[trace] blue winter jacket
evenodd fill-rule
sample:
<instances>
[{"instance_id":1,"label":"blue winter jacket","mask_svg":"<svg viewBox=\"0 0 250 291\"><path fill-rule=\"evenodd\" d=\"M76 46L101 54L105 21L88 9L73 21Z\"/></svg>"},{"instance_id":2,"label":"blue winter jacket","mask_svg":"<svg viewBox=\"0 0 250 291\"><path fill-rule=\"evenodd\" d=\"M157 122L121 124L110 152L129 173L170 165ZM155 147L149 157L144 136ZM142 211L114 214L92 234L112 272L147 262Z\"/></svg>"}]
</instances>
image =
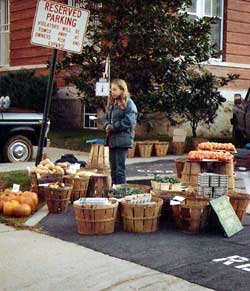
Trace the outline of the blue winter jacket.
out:
<instances>
[{"instance_id":1,"label":"blue winter jacket","mask_svg":"<svg viewBox=\"0 0 250 291\"><path fill-rule=\"evenodd\" d=\"M108 144L110 148L123 147L128 148L132 147L134 139L134 130L136 125L137 113L137 109L132 99L129 98L127 102L127 106L124 110L115 105L111 106L108 111L103 118L103 122L105 129L108 125L110 128L109 140Z\"/></svg>"}]
</instances>

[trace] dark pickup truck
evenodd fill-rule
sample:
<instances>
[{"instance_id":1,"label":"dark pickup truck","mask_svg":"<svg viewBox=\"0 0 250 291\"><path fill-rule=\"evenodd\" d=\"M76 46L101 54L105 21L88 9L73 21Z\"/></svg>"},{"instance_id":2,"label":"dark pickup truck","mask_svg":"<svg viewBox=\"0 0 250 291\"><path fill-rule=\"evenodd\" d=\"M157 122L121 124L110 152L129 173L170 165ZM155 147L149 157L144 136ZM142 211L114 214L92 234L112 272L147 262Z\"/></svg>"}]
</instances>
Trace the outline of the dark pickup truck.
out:
<instances>
[{"instance_id":1,"label":"dark pickup truck","mask_svg":"<svg viewBox=\"0 0 250 291\"><path fill-rule=\"evenodd\" d=\"M234 95L234 100L233 117L231 120L231 122L233 126L233 139L234 143L238 146L241 146L248 141L250 141L250 86L244 100L239 93Z\"/></svg>"},{"instance_id":2,"label":"dark pickup truck","mask_svg":"<svg viewBox=\"0 0 250 291\"><path fill-rule=\"evenodd\" d=\"M0 151L1 159L7 162L19 162L28 161L32 158L33 150L33 146L37 146L38 144L41 126L43 122L43 114L39 113L31 112L14 108L6 109L0 108ZM49 123L48 121L46 133L45 146L47 145L47 136L49 129Z\"/></svg>"}]
</instances>

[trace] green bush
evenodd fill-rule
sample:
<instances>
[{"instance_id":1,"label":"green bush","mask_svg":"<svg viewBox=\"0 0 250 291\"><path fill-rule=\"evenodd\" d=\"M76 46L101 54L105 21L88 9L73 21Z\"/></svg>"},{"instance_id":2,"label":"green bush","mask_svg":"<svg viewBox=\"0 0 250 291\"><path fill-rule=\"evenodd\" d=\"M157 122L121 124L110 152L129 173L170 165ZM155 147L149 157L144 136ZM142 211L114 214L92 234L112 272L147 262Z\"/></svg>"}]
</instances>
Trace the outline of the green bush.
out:
<instances>
[{"instance_id":1,"label":"green bush","mask_svg":"<svg viewBox=\"0 0 250 291\"><path fill-rule=\"evenodd\" d=\"M6 75L0 76L0 96L9 96L11 101L11 107L16 107L24 109L29 109L39 111L43 111L44 103L46 92L47 87L48 77L44 76L36 76L34 71L23 70L18 72L10 72ZM57 91L56 83L54 83L53 90L53 95L55 95Z\"/></svg>"}]
</instances>

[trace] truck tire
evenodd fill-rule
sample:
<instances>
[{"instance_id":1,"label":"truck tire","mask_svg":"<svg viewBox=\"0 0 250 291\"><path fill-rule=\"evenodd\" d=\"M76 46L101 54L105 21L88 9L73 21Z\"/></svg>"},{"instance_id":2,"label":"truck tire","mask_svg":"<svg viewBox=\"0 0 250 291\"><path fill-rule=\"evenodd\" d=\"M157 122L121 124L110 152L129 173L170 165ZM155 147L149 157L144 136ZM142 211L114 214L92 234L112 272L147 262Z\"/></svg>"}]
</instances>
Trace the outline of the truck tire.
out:
<instances>
[{"instance_id":1,"label":"truck tire","mask_svg":"<svg viewBox=\"0 0 250 291\"><path fill-rule=\"evenodd\" d=\"M3 154L4 156L4 160L7 162L23 162L28 161L32 158L33 150L32 144L30 140L26 137L21 135L11 137L4 146L4 150Z\"/></svg>"},{"instance_id":2,"label":"truck tire","mask_svg":"<svg viewBox=\"0 0 250 291\"><path fill-rule=\"evenodd\" d=\"M236 147L243 147L246 141L243 134L242 133L237 127L238 126L233 126L232 136L233 142Z\"/></svg>"}]
</instances>

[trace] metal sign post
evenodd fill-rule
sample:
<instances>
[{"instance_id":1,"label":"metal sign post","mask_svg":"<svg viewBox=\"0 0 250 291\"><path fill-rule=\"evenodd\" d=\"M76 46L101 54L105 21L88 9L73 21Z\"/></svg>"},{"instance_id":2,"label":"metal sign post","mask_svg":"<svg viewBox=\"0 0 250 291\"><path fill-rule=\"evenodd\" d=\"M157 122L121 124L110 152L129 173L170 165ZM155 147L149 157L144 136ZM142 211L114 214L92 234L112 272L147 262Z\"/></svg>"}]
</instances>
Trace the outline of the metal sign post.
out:
<instances>
[{"instance_id":1,"label":"metal sign post","mask_svg":"<svg viewBox=\"0 0 250 291\"><path fill-rule=\"evenodd\" d=\"M37 166L40 162L42 157L43 150L45 143L45 135L47 128L48 124L50 107L51 103L53 87L54 79L56 68L56 66L58 51L57 49L53 49L52 60L50 68L50 72L49 77L46 94L44 109L43 117L43 121L40 133L38 148L35 165Z\"/></svg>"}]
</instances>

